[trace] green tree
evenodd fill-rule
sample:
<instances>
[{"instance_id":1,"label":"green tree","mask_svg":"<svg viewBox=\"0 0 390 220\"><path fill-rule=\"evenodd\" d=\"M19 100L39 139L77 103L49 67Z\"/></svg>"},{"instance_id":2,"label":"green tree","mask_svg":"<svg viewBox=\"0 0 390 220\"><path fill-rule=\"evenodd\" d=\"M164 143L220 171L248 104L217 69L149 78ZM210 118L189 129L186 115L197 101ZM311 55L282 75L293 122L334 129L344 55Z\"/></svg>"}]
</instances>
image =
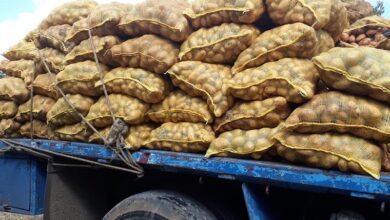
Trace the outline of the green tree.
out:
<instances>
[{"instance_id":1,"label":"green tree","mask_svg":"<svg viewBox=\"0 0 390 220\"><path fill-rule=\"evenodd\" d=\"M385 10L384 8L384 4L383 1L379 0L376 2L376 6L372 9L374 10L374 14L378 15L379 16L383 14Z\"/></svg>"}]
</instances>

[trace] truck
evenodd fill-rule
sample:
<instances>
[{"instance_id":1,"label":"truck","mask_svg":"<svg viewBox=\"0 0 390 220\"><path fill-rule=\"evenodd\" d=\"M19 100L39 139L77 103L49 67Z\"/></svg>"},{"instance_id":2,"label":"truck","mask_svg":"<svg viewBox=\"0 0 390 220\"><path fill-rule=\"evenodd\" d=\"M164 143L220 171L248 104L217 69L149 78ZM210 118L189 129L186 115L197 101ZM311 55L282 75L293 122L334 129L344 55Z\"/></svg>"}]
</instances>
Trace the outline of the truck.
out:
<instances>
[{"instance_id":1,"label":"truck","mask_svg":"<svg viewBox=\"0 0 390 220\"><path fill-rule=\"evenodd\" d=\"M0 211L34 215L43 214L44 219L104 219L108 220L137 219L248 219L252 220L263 219L390 219L389 205L390 193L390 173L382 172L379 180L368 176L342 172L334 170L325 170L269 161L259 161L224 157L206 158L202 155L196 154L142 149L132 153L132 158L144 168L143 176L131 174L119 158L115 150L98 144L36 139L1 139L0 144Z\"/></svg>"}]
</instances>

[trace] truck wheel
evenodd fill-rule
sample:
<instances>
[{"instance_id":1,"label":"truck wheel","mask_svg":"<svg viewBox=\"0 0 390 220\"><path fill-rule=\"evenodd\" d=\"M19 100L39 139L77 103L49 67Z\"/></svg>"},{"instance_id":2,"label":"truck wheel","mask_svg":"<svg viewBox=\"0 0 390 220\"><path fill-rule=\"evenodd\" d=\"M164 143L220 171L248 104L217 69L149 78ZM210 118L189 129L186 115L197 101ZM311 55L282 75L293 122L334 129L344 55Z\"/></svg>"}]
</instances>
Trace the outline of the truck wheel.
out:
<instances>
[{"instance_id":1,"label":"truck wheel","mask_svg":"<svg viewBox=\"0 0 390 220\"><path fill-rule=\"evenodd\" d=\"M196 200L184 194L173 191L163 190L151 190L153 191L148 191L131 196L125 199L119 203L104 216L103 220L169 220L173 219L182 220L215 220L217 219L211 211L210 211L203 205Z\"/></svg>"}]
</instances>

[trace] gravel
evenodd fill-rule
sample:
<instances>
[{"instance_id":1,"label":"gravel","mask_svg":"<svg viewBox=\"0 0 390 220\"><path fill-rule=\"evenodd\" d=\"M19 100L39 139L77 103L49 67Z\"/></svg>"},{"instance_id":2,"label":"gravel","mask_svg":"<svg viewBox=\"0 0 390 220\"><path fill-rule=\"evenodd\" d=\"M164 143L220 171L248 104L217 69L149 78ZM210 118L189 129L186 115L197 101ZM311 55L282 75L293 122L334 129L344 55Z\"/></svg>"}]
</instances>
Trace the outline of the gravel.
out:
<instances>
[{"instance_id":1,"label":"gravel","mask_svg":"<svg viewBox=\"0 0 390 220\"><path fill-rule=\"evenodd\" d=\"M43 220L43 215L32 216L30 215L24 215L12 213L4 212L0 212L0 220Z\"/></svg>"}]
</instances>

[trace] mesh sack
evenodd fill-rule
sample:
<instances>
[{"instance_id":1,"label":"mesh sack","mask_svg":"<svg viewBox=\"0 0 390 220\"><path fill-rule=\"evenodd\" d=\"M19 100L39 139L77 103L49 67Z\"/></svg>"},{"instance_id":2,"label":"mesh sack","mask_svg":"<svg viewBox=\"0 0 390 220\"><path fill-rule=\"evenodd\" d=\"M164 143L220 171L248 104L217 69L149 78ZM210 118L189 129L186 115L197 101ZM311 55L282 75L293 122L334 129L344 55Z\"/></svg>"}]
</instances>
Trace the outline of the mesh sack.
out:
<instances>
[{"instance_id":1,"label":"mesh sack","mask_svg":"<svg viewBox=\"0 0 390 220\"><path fill-rule=\"evenodd\" d=\"M52 74L47 73L45 74L41 74L37 76L36 77L32 84L34 94L37 94L51 97L52 98L57 99L59 98L59 94L56 89L55 84L55 78L56 76Z\"/></svg>"},{"instance_id":2,"label":"mesh sack","mask_svg":"<svg viewBox=\"0 0 390 220\"><path fill-rule=\"evenodd\" d=\"M190 123L186 122L174 123L169 122L163 124L159 127L151 131L149 139L144 143L145 147L150 149L167 150L179 152L205 152L209 146L210 143L215 139L215 135L210 126L205 125L201 123Z\"/></svg>"},{"instance_id":3,"label":"mesh sack","mask_svg":"<svg viewBox=\"0 0 390 220\"><path fill-rule=\"evenodd\" d=\"M51 137L49 129L46 123L38 120L33 120L33 137L36 138L43 139L47 139L51 138ZM31 122L27 122L21 126L19 130L19 133L24 137L31 137Z\"/></svg>"},{"instance_id":4,"label":"mesh sack","mask_svg":"<svg viewBox=\"0 0 390 220\"><path fill-rule=\"evenodd\" d=\"M346 8L348 16L349 23L352 24L356 21L362 18L367 17L373 15L373 8L370 4L370 3L364 0L341 0L342 3L345 8Z\"/></svg>"},{"instance_id":5,"label":"mesh sack","mask_svg":"<svg viewBox=\"0 0 390 220\"><path fill-rule=\"evenodd\" d=\"M28 42L24 40L13 46L7 51L2 55L7 58L9 60L18 60L22 59L31 60L35 59L37 56L37 49L34 44L33 42Z\"/></svg>"},{"instance_id":6,"label":"mesh sack","mask_svg":"<svg viewBox=\"0 0 390 220\"><path fill-rule=\"evenodd\" d=\"M86 126L85 124L81 123L76 123L78 124L66 125L54 130L53 133L54 136L53 139L68 141L89 142L88 141L89 136L93 133Z\"/></svg>"},{"instance_id":7,"label":"mesh sack","mask_svg":"<svg viewBox=\"0 0 390 220\"><path fill-rule=\"evenodd\" d=\"M101 87L95 87L95 83L100 80L100 74L97 69L95 62L91 61L84 61L65 66L64 70L63 70L56 75L56 85L65 93L75 94L79 94L89 96L99 96L104 93ZM102 72L103 76L107 73L108 69L105 65L99 63L101 72Z\"/></svg>"},{"instance_id":8,"label":"mesh sack","mask_svg":"<svg viewBox=\"0 0 390 220\"><path fill-rule=\"evenodd\" d=\"M329 33L330 33L335 42L339 41L339 39L344 29L348 27L349 26L348 15L347 11L343 5L340 0L330 0L331 4L331 9L330 20L326 26L323 29Z\"/></svg>"},{"instance_id":9,"label":"mesh sack","mask_svg":"<svg viewBox=\"0 0 390 220\"><path fill-rule=\"evenodd\" d=\"M314 51L314 55L317 55L323 52L330 50L330 49L335 47L335 41L333 40L331 35L327 32L322 30L319 30L315 32L318 40L318 43Z\"/></svg>"},{"instance_id":10,"label":"mesh sack","mask_svg":"<svg viewBox=\"0 0 390 220\"><path fill-rule=\"evenodd\" d=\"M34 95L33 97L33 101L32 112L31 110L31 100L29 100L21 105L20 105L17 113L14 119L20 122L25 122L30 120L30 114L32 113L33 119L37 119L42 121L46 121L46 116L49 110L53 107L56 102L55 100L49 97L38 95Z\"/></svg>"},{"instance_id":11,"label":"mesh sack","mask_svg":"<svg viewBox=\"0 0 390 220\"><path fill-rule=\"evenodd\" d=\"M385 171L390 172L390 144L383 144L382 146L383 152L382 165L382 169Z\"/></svg>"},{"instance_id":12,"label":"mesh sack","mask_svg":"<svg viewBox=\"0 0 390 220\"><path fill-rule=\"evenodd\" d=\"M317 29L321 29L328 24L330 20L331 8L331 4L332 4L330 0L267 0L265 1L269 15L273 21L277 24L287 24L291 23L300 22L313 27Z\"/></svg>"},{"instance_id":13,"label":"mesh sack","mask_svg":"<svg viewBox=\"0 0 390 220\"><path fill-rule=\"evenodd\" d=\"M7 75L16 77L21 78L23 79L26 84L26 85L30 85L32 82L34 73L36 72L35 70L35 66L34 61L21 59L22 60L9 61L0 66L0 71L7 73Z\"/></svg>"},{"instance_id":14,"label":"mesh sack","mask_svg":"<svg viewBox=\"0 0 390 220\"><path fill-rule=\"evenodd\" d=\"M23 80L19 78L13 77L6 77L0 79L0 100L7 100L14 101L17 103L23 103L28 100L29 96L29 92Z\"/></svg>"},{"instance_id":15,"label":"mesh sack","mask_svg":"<svg viewBox=\"0 0 390 220\"><path fill-rule=\"evenodd\" d=\"M20 136L19 131L21 124L12 119L1 119L0 122L0 137L11 138L18 137Z\"/></svg>"},{"instance_id":16,"label":"mesh sack","mask_svg":"<svg viewBox=\"0 0 390 220\"><path fill-rule=\"evenodd\" d=\"M87 17L92 10L97 6L96 2L92 0L74 0L76 1L71 1L60 6L52 10L48 16L43 20L39 26L40 29L46 29L52 26L64 24L69 24L71 25L82 18Z\"/></svg>"},{"instance_id":17,"label":"mesh sack","mask_svg":"<svg viewBox=\"0 0 390 220\"><path fill-rule=\"evenodd\" d=\"M24 41L28 42L32 42L32 45L34 45L33 40L34 40L34 36L39 32L39 28L37 26L36 28L28 32L23 39Z\"/></svg>"},{"instance_id":18,"label":"mesh sack","mask_svg":"<svg viewBox=\"0 0 390 220\"><path fill-rule=\"evenodd\" d=\"M34 39L33 40L35 44L38 48L42 48L49 47L56 49L62 52L63 53L67 53L73 48L74 44L72 43L66 42L65 39L67 35L71 28L72 27L68 24L64 24L62 25L58 25L47 28L49 29L44 30L40 30L34 35Z\"/></svg>"},{"instance_id":19,"label":"mesh sack","mask_svg":"<svg viewBox=\"0 0 390 220\"><path fill-rule=\"evenodd\" d=\"M118 37L114 36L107 36L101 37L93 36L92 39L95 49L96 54L99 61L104 64L111 65L115 64L111 57L107 53L109 49L116 45L121 43L121 41ZM73 48L65 57L66 64L73 63L82 61L87 60L94 60L94 55L93 51L91 47L91 43L89 39L83 41L78 45Z\"/></svg>"},{"instance_id":20,"label":"mesh sack","mask_svg":"<svg viewBox=\"0 0 390 220\"><path fill-rule=\"evenodd\" d=\"M240 102L237 103L223 115L223 117L215 119L214 130L215 132L220 133L236 129L246 130L259 129L265 127L275 127L284 119L288 117L290 110L286 99L282 97L274 97L262 101Z\"/></svg>"},{"instance_id":21,"label":"mesh sack","mask_svg":"<svg viewBox=\"0 0 390 220\"><path fill-rule=\"evenodd\" d=\"M375 47L381 49L390 50L390 39L384 36L385 33L390 31L390 20L384 18L379 16L371 16L369 17L363 18L359 20L352 24L349 28L345 29L341 37L340 45L346 47L353 47L364 46Z\"/></svg>"},{"instance_id":22,"label":"mesh sack","mask_svg":"<svg viewBox=\"0 0 390 220\"><path fill-rule=\"evenodd\" d=\"M167 81L165 81L163 77L142 69L136 68L127 68L119 67L112 70L106 74L103 81L109 94L110 93L129 95L138 98L148 103L157 103L163 100L167 94L169 90L169 86ZM95 83L95 87L101 88L102 84L101 80Z\"/></svg>"},{"instance_id":23,"label":"mesh sack","mask_svg":"<svg viewBox=\"0 0 390 220\"><path fill-rule=\"evenodd\" d=\"M146 0L134 6L130 12L125 14L118 25L119 29L124 33L133 37L145 34L155 34L176 42L182 42L187 38L191 31L189 23L182 13L185 9L190 7L187 1L175 0Z\"/></svg>"},{"instance_id":24,"label":"mesh sack","mask_svg":"<svg viewBox=\"0 0 390 220\"><path fill-rule=\"evenodd\" d=\"M2 119L13 118L16 114L18 111L18 107L16 103L12 101L6 101L0 100L0 119Z\"/></svg>"},{"instance_id":25,"label":"mesh sack","mask_svg":"<svg viewBox=\"0 0 390 220\"><path fill-rule=\"evenodd\" d=\"M179 90L176 91L172 92L160 103L152 105L150 110L148 111L147 115L152 121L164 123L167 122L195 122L212 123L213 117L209 110L206 102L200 98L190 96Z\"/></svg>"},{"instance_id":26,"label":"mesh sack","mask_svg":"<svg viewBox=\"0 0 390 220\"><path fill-rule=\"evenodd\" d=\"M47 120L48 124L54 125L54 126L69 125L77 123L82 120L79 116L67 103L64 98L59 98L47 114ZM66 95L66 96L70 103L74 106L77 111L84 116L86 116L94 102L94 100L88 97L80 95L70 95Z\"/></svg>"},{"instance_id":27,"label":"mesh sack","mask_svg":"<svg viewBox=\"0 0 390 220\"><path fill-rule=\"evenodd\" d=\"M234 97L246 100L262 100L268 97L277 96L285 97L290 102L297 103L301 103L310 99L314 95L316 84L318 80L318 73L315 67L311 61L291 58L285 58L277 61L264 64L261 66L254 68L247 69L234 75L228 84L228 89Z\"/></svg>"},{"instance_id":28,"label":"mesh sack","mask_svg":"<svg viewBox=\"0 0 390 220\"><path fill-rule=\"evenodd\" d=\"M235 157L250 157L256 159L261 159L264 155L275 143L273 136L279 128L261 128L263 129L245 130L236 129L234 130L225 132L221 134L215 139L211 143L206 153L206 157L214 156Z\"/></svg>"},{"instance_id":29,"label":"mesh sack","mask_svg":"<svg viewBox=\"0 0 390 220\"><path fill-rule=\"evenodd\" d=\"M217 118L223 115L233 103L233 99L228 92L225 83L231 79L231 72L229 67L216 64L209 64L196 61L185 61L175 64L168 72L172 79L174 85L179 87L188 94L192 96L199 96L206 100L210 110L211 110Z\"/></svg>"},{"instance_id":30,"label":"mesh sack","mask_svg":"<svg viewBox=\"0 0 390 220\"><path fill-rule=\"evenodd\" d=\"M291 132L283 132L275 135L275 139L281 144L276 144L276 148L278 155L292 162L301 162L311 166L325 168L325 169L336 168L344 172L350 171L362 174L368 174L379 180L381 166L382 152L379 147L363 139L352 136L332 133L316 134L302 134Z\"/></svg>"},{"instance_id":31,"label":"mesh sack","mask_svg":"<svg viewBox=\"0 0 390 220\"><path fill-rule=\"evenodd\" d=\"M167 40L158 37L153 35L144 35L144 36L132 39L126 41L121 44L113 46L109 51L110 55L114 61L118 63L124 67L142 68L156 73L164 73L174 64L178 61L178 55L179 51L174 44Z\"/></svg>"},{"instance_id":32,"label":"mesh sack","mask_svg":"<svg viewBox=\"0 0 390 220\"><path fill-rule=\"evenodd\" d=\"M115 117L121 119L129 125L138 124L142 123L144 121L144 117L149 107L149 105L136 98L131 97L126 95L116 94L110 94L108 97L110 101L112 108L113 113ZM93 126L101 128L107 127L111 125L113 121L109 109L107 105L106 99L103 95L91 108L86 118Z\"/></svg>"},{"instance_id":33,"label":"mesh sack","mask_svg":"<svg viewBox=\"0 0 390 220\"><path fill-rule=\"evenodd\" d=\"M122 17L131 10L132 6L131 4L126 4L115 2L111 3L98 5L94 10L92 10L88 17L79 20L74 23L65 41L76 43L74 44L79 44L80 42L89 38L88 29L90 29L92 36L101 36L114 35L117 31L117 25Z\"/></svg>"},{"instance_id":34,"label":"mesh sack","mask_svg":"<svg viewBox=\"0 0 390 220\"><path fill-rule=\"evenodd\" d=\"M345 91L353 94L366 95L373 98L390 104L390 55L388 51L366 47L361 47L359 48L335 48L331 50L313 58L313 61L319 70L321 80L330 88Z\"/></svg>"},{"instance_id":35,"label":"mesh sack","mask_svg":"<svg viewBox=\"0 0 390 220\"><path fill-rule=\"evenodd\" d=\"M58 50L51 48L45 48L39 50L40 56L39 55L35 61L36 69L37 72L48 72L44 65L42 61L43 60L45 61L49 69L52 73L57 73L64 69L65 65L65 55L61 52Z\"/></svg>"},{"instance_id":36,"label":"mesh sack","mask_svg":"<svg viewBox=\"0 0 390 220\"><path fill-rule=\"evenodd\" d=\"M203 27L210 27L225 23L233 22L238 23L245 23L249 24L254 22L261 17L265 10L264 5L262 0L243 0L239 1L227 0L194 0L192 3L192 7L184 11L184 14L188 19L191 23L192 26L196 29Z\"/></svg>"},{"instance_id":37,"label":"mesh sack","mask_svg":"<svg viewBox=\"0 0 390 220\"><path fill-rule=\"evenodd\" d=\"M311 27L301 23L294 23L281 26L267 31L259 35L252 44L252 45L242 52L237 59L232 69L233 73L239 72L247 68L259 66L267 62L279 60L283 58L310 58L320 52L317 45L329 45L329 43L319 41L315 30ZM331 48L325 48L321 46L325 51Z\"/></svg>"},{"instance_id":38,"label":"mesh sack","mask_svg":"<svg viewBox=\"0 0 390 220\"><path fill-rule=\"evenodd\" d=\"M322 93L315 96L308 102L294 110L293 112L286 121L286 127L302 133L321 133L331 131L335 131L343 133L348 133L367 139L373 139L377 141L390 141L390 108L376 101L332 91L333 92Z\"/></svg>"},{"instance_id":39,"label":"mesh sack","mask_svg":"<svg viewBox=\"0 0 390 220\"><path fill-rule=\"evenodd\" d=\"M180 60L193 60L211 63L217 63L226 64L233 63L241 52L251 45L251 44L260 32L256 27L249 25L240 25L232 23L226 24L227 23L210 28L203 28L195 32L193 32L181 46L179 56Z\"/></svg>"}]
</instances>

